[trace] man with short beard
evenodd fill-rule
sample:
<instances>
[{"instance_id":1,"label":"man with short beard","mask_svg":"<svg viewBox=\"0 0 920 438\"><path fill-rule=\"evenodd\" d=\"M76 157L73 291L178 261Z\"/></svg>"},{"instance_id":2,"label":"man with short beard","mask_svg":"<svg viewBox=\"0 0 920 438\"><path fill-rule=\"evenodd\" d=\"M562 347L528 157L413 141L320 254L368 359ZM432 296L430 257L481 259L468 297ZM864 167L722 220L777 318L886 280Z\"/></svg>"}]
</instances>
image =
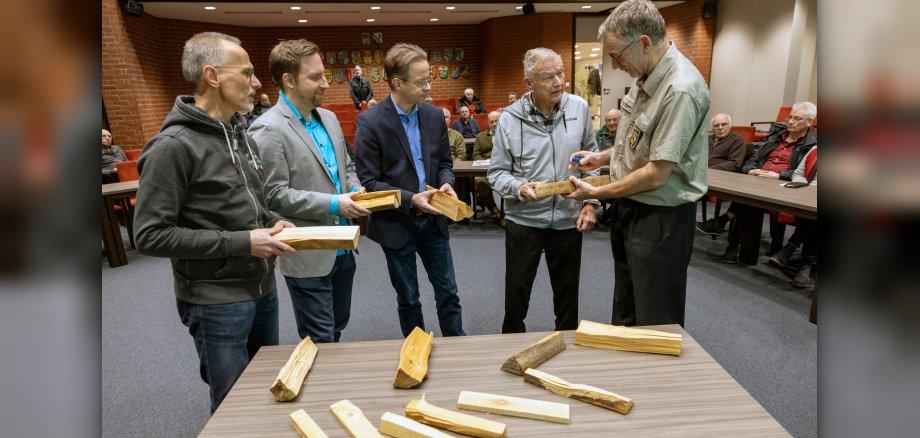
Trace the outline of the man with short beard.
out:
<instances>
[{"instance_id":1,"label":"man with short beard","mask_svg":"<svg viewBox=\"0 0 920 438\"><path fill-rule=\"evenodd\" d=\"M265 192L269 208L285 216L301 227L349 225L351 220L368 215L369 211L352 200L352 196L365 191L357 178L353 162L347 155L343 132L334 113L320 107L329 85L324 76L324 67L317 45L304 39L282 41L274 47L268 58L273 81L281 87L277 104L256 121L249 131L259 145L265 165ZM314 342L338 342L350 318L353 278L357 267L352 250L313 250L279 258L279 265L291 296L298 333L302 339L309 336Z\"/></svg>"},{"instance_id":2,"label":"man with short beard","mask_svg":"<svg viewBox=\"0 0 920 438\"><path fill-rule=\"evenodd\" d=\"M193 96L179 96L157 135L147 143L138 162L140 176L135 215L137 249L143 254L171 258L177 307L182 323L188 327L199 356L201 377L210 387L211 412L213 413L261 346L278 344L278 304L274 273L274 256L295 252L294 248L274 238L274 234L294 224L267 210L263 194L262 163L253 140L240 128L241 120L238 112L252 111L255 92L261 87L246 52L235 37L213 32L196 34L186 42L182 57L182 69L185 80L193 89Z\"/></svg>"}]
</instances>

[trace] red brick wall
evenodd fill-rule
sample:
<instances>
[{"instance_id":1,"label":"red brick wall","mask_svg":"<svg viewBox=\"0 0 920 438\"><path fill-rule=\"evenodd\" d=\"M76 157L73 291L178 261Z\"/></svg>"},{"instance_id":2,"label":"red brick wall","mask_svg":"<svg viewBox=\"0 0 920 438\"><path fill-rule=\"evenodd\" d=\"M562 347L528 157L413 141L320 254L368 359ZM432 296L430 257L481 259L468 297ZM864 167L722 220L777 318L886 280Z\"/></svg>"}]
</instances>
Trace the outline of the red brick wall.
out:
<instances>
[{"instance_id":1,"label":"red brick wall","mask_svg":"<svg viewBox=\"0 0 920 438\"><path fill-rule=\"evenodd\" d=\"M503 103L507 101L507 92L516 91L519 97L526 91L523 79L522 59L525 52L534 47L546 47L556 51L561 55L567 75L566 80L571 82L573 69L573 15L569 13L549 13L524 16L514 16L489 19L482 23L480 45L484 65L488 66L481 83L481 90L476 92L488 103Z\"/></svg>"},{"instance_id":2,"label":"red brick wall","mask_svg":"<svg viewBox=\"0 0 920 438\"><path fill-rule=\"evenodd\" d=\"M708 84L710 79L712 60L712 50L716 18L706 19L702 18L704 3L712 0L690 0L683 3L662 9L661 13L666 23L668 39L674 41L677 47L698 69Z\"/></svg>"}]
</instances>

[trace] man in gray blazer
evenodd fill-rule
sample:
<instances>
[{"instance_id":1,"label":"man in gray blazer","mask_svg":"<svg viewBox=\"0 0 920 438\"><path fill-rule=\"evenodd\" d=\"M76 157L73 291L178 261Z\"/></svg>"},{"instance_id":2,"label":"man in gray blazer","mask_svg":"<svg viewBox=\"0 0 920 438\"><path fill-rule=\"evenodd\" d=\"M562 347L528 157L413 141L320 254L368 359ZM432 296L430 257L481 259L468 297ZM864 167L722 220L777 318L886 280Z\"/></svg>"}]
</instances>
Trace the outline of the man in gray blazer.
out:
<instances>
[{"instance_id":1,"label":"man in gray blazer","mask_svg":"<svg viewBox=\"0 0 920 438\"><path fill-rule=\"evenodd\" d=\"M324 67L317 47L314 43L302 39L283 41L274 47L269 57L272 80L282 88L277 104L256 120L249 131L258 144L264 162L264 192L270 209L290 219L298 226L325 226L348 225L350 220L367 215L369 211L353 202L352 195L365 192L356 175L354 165L347 155L343 133L334 113L321 108L323 94L329 85L324 76ZM310 250L279 258L279 265L291 295L298 332L301 338L308 336L315 342L337 342L349 320L353 278L356 267L352 251Z\"/></svg>"}]
</instances>

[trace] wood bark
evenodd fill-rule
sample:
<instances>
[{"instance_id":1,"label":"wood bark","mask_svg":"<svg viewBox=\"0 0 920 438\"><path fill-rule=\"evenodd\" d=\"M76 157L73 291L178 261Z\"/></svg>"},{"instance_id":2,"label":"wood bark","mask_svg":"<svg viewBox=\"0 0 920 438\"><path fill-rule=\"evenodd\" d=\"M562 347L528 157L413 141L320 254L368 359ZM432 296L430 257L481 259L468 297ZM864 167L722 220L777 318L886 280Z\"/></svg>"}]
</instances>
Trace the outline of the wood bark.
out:
<instances>
[{"instance_id":1,"label":"wood bark","mask_svg":"<svg viewBox=\"0 0 920 438\"><path fill-rule=\"evenodd\" d=\"M522 375L525 370L529 368L534 368L545 362L566 348L564 338L562 332L554 332L527 348L516 353L503 363L501 370L518 375Z\"/></svg>"},{"instance_id":2,"label":"wood bark","mask_svg":"<svg viewBox=\"0 0 920 438\"><path fill-rule=\"evenodd\" d=\"M530 367L524 374L524 381L557 394L570 398L592 404L624 414L628 413L634 404L633 400L602 389L587 385L570 383L560 378Z\"/></svg>"}]
</instances>

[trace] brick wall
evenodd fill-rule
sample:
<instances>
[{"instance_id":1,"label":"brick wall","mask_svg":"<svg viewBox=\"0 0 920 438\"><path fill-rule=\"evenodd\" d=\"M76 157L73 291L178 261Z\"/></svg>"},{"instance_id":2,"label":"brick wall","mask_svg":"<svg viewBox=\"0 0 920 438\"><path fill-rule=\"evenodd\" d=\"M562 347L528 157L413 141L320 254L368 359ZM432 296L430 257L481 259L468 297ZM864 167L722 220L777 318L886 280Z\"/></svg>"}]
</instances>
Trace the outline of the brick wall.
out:
<instances>
[{"instance_id":1,"label":"brick wall","mask_svg":"<svg viewBox=\"0 0 920 438\"><path fill-rule=\"evenodd\" d=\"M716 18L706 19L702 18L704 3L711 0L690 0L683 3L662 9L661 13L667 25L667 39L674 41L677 47L698 69L708 84L709 83L712 63L712 50Z\"/></svg>"}]
</instances>

